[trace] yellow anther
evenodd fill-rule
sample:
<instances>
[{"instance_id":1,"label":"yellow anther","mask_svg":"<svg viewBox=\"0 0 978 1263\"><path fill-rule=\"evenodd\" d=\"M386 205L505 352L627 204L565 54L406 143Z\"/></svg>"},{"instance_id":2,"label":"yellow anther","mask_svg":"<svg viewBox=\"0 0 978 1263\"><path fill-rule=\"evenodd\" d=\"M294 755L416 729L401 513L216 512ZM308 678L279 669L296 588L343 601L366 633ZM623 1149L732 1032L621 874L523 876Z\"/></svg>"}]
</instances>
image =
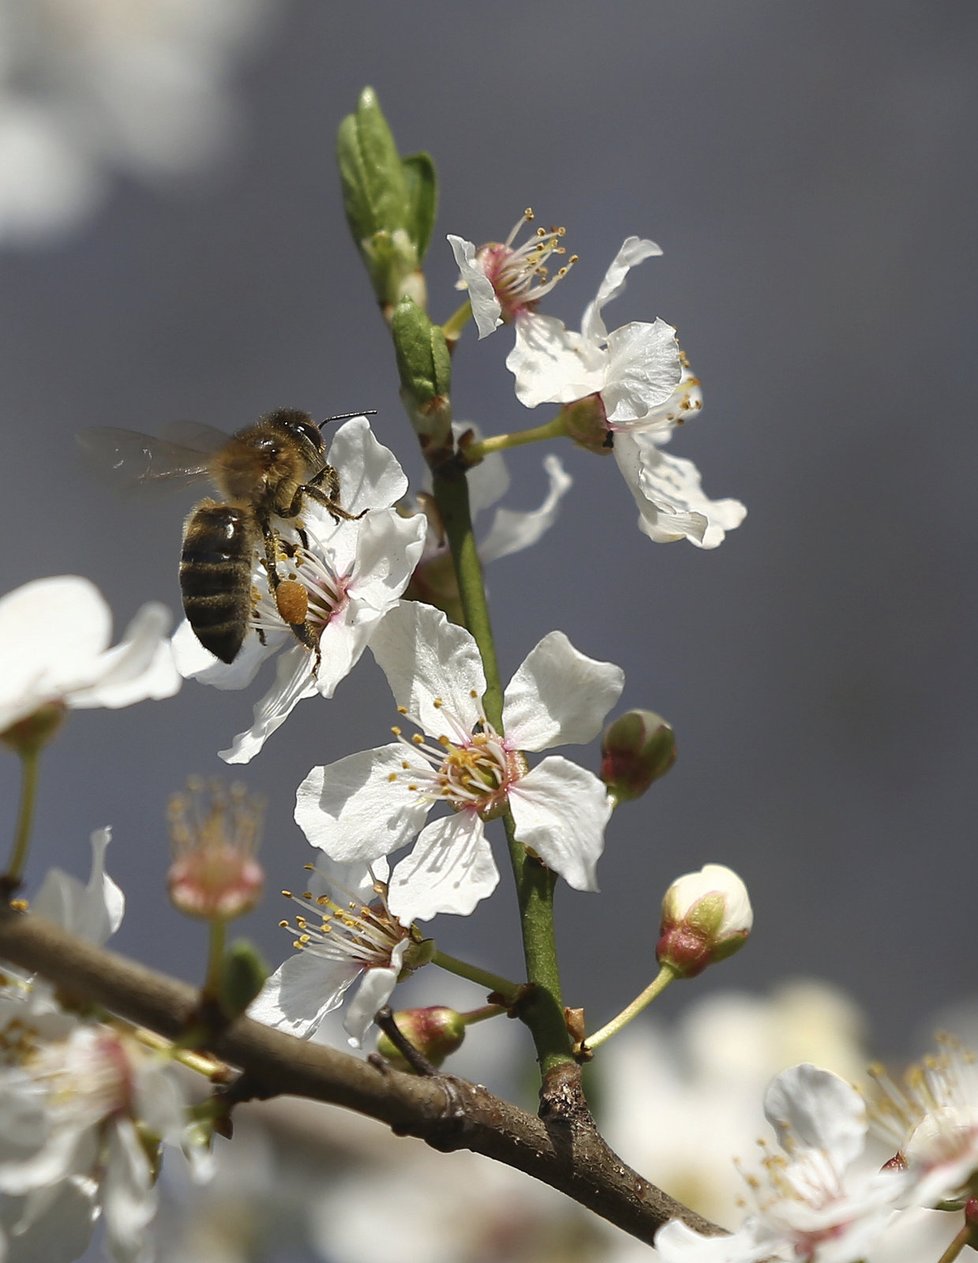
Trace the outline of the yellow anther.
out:
<instances>
[{"instance_id":1,"label":"yellow anther","mask_svg":"<svg viewBox=\"0 0 978 1263\"><path fill-rule=\"evenodd\" d=\"M279 928L290 928L290 924L287 919L283 919L278 922Z\"/></svg>"},{"instance_id":2,"label":"yellow anther","mask_svg":"<svg viewBox=\"0 0 978 1263\"><path fill-rule=\"evenodd\" d=\"M286 889L282 889L281 893L284 897L292 899L293 895L291 891Z\"/></svg>"},{"instance_id":3,"label":"yellow anther","mask_svg":"<svg viewBox=\"0 0 978 1263\"><path fill-rule=\"evenodd\" d=\"M414 734L411 740L414 745L419 746L424 744L424 737L420 734Z\"/></svg>"},{"instance_id":4,"label":"yellow anther","mask_svg":"<svg viewBox=\"0 0 978 1263\"><path fill-rule=\"evenodd\" d=\"M442 698L437 697L433 699L432 704L434 708L439 709L443 707L444 703Z\"/></svg>"},{"instance_id":5,"label":"yellow anther","mask_svg":"<svg viewBox=\"0 0 978 1263\"><path fill-rule=\"evenodd\" d=\"M388 775L388 782L392 783L398 780L398 773L393 772Z\"/></svg>"},{"instance_id":6,"label":"yellow anther","mask_svg":"<svg viewBox=\"0 0 978 1263\"><path fill-rule=\"evenodd\" d=\"M402 734L402 729L398 726L392 726L391 729L392 734L399 738Z\"/></svg>"},{"instance_id":7,"label":"yellow anther","mask_svg":"<svg viewBox=\"0 0 978 1263\"><path fill-rule=\"evenodd\" d=\"M398 706L397 709L398 713L402 715L407 715L408 712L406 707L402 706Z\"/></svg>"},{"instance_id":8,"label":"yellow anther","mask_svg":"<svg viewBox=\"0 0 978 1263\"><path fill-rule=\"evenodd\" d=\"M532 207L528 207L524 209L523 215L524 219L529 222L536 218Z\"/></svg>"}]
</instances>

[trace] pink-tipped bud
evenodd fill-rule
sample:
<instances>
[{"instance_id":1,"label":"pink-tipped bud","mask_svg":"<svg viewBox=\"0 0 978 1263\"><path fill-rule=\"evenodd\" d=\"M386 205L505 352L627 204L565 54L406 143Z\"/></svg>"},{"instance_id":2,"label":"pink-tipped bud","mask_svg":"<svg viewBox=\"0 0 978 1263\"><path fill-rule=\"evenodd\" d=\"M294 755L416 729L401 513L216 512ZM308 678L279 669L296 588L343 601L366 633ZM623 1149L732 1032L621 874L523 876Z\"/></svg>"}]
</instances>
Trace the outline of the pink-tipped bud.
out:
<instances>
[{"instance_id":1,"label":"pink-tipped bud","mask_svg":"<svg viewBox=\"0 0 978 1263\"><path fill-rule=\"evenodd\" d=\"M656 949L657 962L672 969L679 977L695 977L709 965L729 957L745 943L752 928L753 914L746 886L734 872L724 865L707 864L699 872L686 874L672 883L663 900L660 934Z\"/></svg>"},{"instance_id":2,"label":"pink-tipped bud","mask_svg":"<svg viewBox=\"0 0 978 1263\"><path fill-rule=\"evenodd\" d=\"M461 1045L465 1036L465 1021L463 1015L452 1009L444 1006L431 1006L395 1012L394 1017L398 1029L411 1044L433 1065L440 1066L447 1056L456 1051ZM389 1061L404 1070L413 1070L385 1034L380 1034L376 1048Z\"/></svg>"},{"instance_id":3,"label":"pink-tipped bud","mask_svg":"<svg viewBox=\"0 0 978 1263\"><path fill-rule=\"evenodd\" d=\"M225 921L241 916L256 905L262 894L265 873L255 857L263 812L261 799L248 795L243 786L236 784L227 789L218 782L205 783L198 778L192 778L186 793L174 795L170 802L169 815L174 857L168 875L168 885L171 902L181 911L196 918Z\"/></svg>"},{"instance_id":4,"label":"pink-tipped bud","mask_svg":"<svg viewBox=\"0 0 978 1263\"><path fill-rule=\"evenodd\" d=\"M653 782L665 775L674 764L677 754L673 729L662 717L651 711L635 709L627 712L616 719L605 730L602 742L602 759L600 775L612 795L619 801L635 799L644 794Z\"/></svg>"}]
</instances>

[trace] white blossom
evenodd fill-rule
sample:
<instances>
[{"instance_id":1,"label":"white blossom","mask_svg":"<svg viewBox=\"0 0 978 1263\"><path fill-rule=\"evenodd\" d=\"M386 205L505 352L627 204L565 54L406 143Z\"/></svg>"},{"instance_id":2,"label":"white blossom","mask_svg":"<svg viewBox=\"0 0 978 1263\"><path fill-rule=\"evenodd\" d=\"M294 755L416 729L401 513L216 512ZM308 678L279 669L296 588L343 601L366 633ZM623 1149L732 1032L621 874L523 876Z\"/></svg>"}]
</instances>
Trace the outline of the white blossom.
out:
<instances>
[{"instance_id":1,"label":"white blossom","mask_svg":"<svg viewBox=\"0 0 978 1263\"><path fill-rule=\"evenodd\" d=\"M171 620L166 608L154 602L143 606L127 629L122 641L110 649L111 613L103 598L91 581L74 575L34 580L0 598L0 659L5 664L0 681L0 734L47 706L120 708L145 699L172 697L181 684L165 634Z\"/></svg>"},{"instance_id":2,"label":"white blossom","mask_svg":"<svg viewBox=\"0 0 978 1263\"><path fill-rule=\"evenodd\" d=\"M315 648L302 643L282 617L265 569L264 555L255 558L252 582L258 598L243 646L232 663L224 664L203 648L186 619L173 637L176 660L181 673L224 690L248 687L266 658L277 656L275 683L255 706L252 727L238 735L221 757L230 763L249 763L302 699L314 696L332 697L337 686L356 665L384 613L394 605L407 584L423 549L426 521L422 513L406 518L391 507L405 492L408 481L393 454L375 440L365 417L356 417L339 428L330 447L330 457L340 472L342 505L350 514L368 510L358 521L334 521L326 508L307 497L301 516L302 540L297 523L275 520L276 531L287 550L279 559L279 579L302 587L308 605L307 620Z\"/></svg>"},{"instance_id":3,"label":"white blossom","mask_svg":"<svg viewBox=\"0 0 978 1263\"><path fill-rule=\"evenodd\" d=\"M597 889L595 869L611 807L601 780L561 756L550 756L529 770L523 753L593 740L624 685L620 668L582 656L561 632L551 632L532 650L504 692L503 733L497 733L486 718L481 702L486 686L479 650L471 634L428 606L404 601L384 619L370 647L385 673L401 713L422 731L409 740L395 727L396 742L313 769L298 790L296 819L310 841L337 861L369 863L418 839L414 848L391 872L390 910L404 922L428 919L440 911L466 915L498 884L498 874L483 824L508 805L513 814L518 839L577 890ZM425 825L429 812L440 801L452 812Z\"/></svg>"},{"instance_id":4,"label":"white blossom","mask_svg":"<svg viewBox=\"0 0 978 1263\"><path fill-rule=\"evenodd\" d=\"M748 1189L756 1205L738 1230L728 1237L703 1237L679 1221L672 1221L659 1230L654 1243L663 1263L758 1263L763 1259L779 1259L794 1263L856 1263L864 1258L889 1225L907 1183L903 1173L860 1165L867 1134L866 1106L859 1094L839 1077L806 1063L782 1072L770 1084L765 1099L765 1113L783 1152L765 1154L763 1174L748 1179Z\"/></svg>"},{"instance_id":5,"label":"white blossom","mask_svg":"<svg viewBox=\"0 0 978 1263\"><path fill-rule=\"evenodd\" d=\"M458 287L467 290L474 320L481 340L501 325L533 312L540 299L550 292L577 259L574 255L551 276L548 269L551 256L564 256L563 228L537 228L534 235L516 247L515 240L521 229L536 218L528 207L503 242L490 242L478 248L472 242L451 233L447 237L460 273Z\"/></svg>"},{"instance_id":6,"label":"white blossom","mask_svg":"<svg viewBox=\"0 0 978 1263\"><path fill-rule=\"evenodd\" d=\"M951 1036L942 1036L940 1051L909 1068L899 1082L889 1077L880 1065L871 1069L879 1091L870 1108L875 1132L892 1144L900 1162L905 1163L913 1181L910 1199L915 1206L931 1206L941 1202L958 1201L973 1196L972 1185L978 1170L978 1061L974 1053Z\"/></svg>"},{"instance_id":7,"label":"white blossom","mask_svg":"<svg viewBox=\"0 0 978 1263\"><path fill-rule=\"evenodd\" d=\"M351 1046L359 1047L378 1009L386 1004L403 970L411 968L405 957L414 944L409 926L404 925L390 912L386 897L387 862L378 859L370 868L361 863L337 864L320 855L313 870L308 890L300 895L285 892L302 910L295 918L294 927L285 921L280 924L294 936L295 951L269 978L248 1012L251 1017L305 1039L315 1033L327 1015L339 1007L352 983L361 980L356 998L348 1007L344 1022Z\"/></svg>"}]
</instances>

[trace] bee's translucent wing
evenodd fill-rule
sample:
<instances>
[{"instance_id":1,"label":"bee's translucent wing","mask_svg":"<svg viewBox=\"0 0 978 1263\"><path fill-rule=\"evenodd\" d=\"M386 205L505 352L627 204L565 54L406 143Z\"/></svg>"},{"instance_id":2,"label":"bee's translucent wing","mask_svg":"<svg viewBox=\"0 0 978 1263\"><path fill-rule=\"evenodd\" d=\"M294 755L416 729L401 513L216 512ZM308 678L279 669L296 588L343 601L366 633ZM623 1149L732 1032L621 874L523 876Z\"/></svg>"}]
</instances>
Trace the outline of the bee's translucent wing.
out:
<instances>
[{"instance_id":1,"label":"bee's translucent wing","mask_svg":"<svg viewBox=\"0 0 978 1263\"><path fill-rule=\"evenodd\" d=\"M156 485L186 486L210 476L212 454L228 443L230 435L211 427L195 423L182 423L169 429L167 437L158 437L116 427L91 427L80 432L77 438L84 455L93 468L122 488Z\"/></svg>"}]
</instances>

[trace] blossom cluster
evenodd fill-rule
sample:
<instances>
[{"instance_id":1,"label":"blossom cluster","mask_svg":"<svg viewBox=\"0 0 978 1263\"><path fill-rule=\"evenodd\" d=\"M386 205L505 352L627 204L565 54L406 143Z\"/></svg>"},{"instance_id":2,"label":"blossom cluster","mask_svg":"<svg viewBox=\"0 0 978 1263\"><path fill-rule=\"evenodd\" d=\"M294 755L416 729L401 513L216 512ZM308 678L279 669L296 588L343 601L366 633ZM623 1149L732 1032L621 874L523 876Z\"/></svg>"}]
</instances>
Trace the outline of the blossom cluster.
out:
<instances>
[{"instance_id":1,"label":"blossom cluster","mask_svg":"<svg viewBox=\"0 0 978 1263\"><path fill-rule=\"evenodd\" d=\"M36 977L25 977L6 967L0 988L0 1247L12 1258L72 1259L83 1253L99 1220L114 1260L129 1263L148 1257L146 1229L157 1211L156 1168L161 1144L181 1148L204 1176L207 1162L189 1118L185 1084L167 1057L142 1043L132 1028L100 1021L65 1006L52 985ZM49 872L31 905L34 912L86 942L101 946L120 926L124 909L123 893L104 870L109 829L92 834L92 868L86 885L58 869Z\"/></svg>"}]
</instances>

